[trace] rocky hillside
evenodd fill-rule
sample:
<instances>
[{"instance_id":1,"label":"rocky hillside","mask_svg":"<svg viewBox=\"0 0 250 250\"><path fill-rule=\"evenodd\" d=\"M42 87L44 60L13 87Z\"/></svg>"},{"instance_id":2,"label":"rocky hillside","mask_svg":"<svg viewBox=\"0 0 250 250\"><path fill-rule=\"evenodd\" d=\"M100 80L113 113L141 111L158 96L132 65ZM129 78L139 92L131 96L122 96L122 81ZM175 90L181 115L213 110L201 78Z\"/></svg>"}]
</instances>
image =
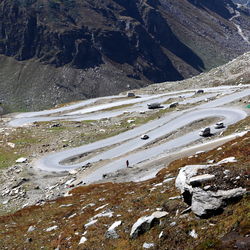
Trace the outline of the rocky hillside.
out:
<instances>
[{"instance_id":1,"label":"rocky hillside","mask_svg":"<svg viewBox=\"0 0 250 250\"><path fill-rule=\"evenodd\" d=\"M154 82L170 81L183 79L223 63L250 49L250 45L244 38L235 24L240 25L242 31L246 36L250 33L249 28L250 19L248 13L239 9L229 0L220 1L172 0L130 0L126 1L116 0L96 1L64 0L18 0L12 1L2 0L0 6L0 100L13 109L37 109L72 100L116 93L126 89L135 88Z\"/></svg>"},{"instance_id":2,"label":"rocky hillside","mask_svg":"<svg viewBox=\"0 0 250 250\"><path fill-rule=\"evenodd\" d=\"M250 7L250 1L248 0L233 0L233 2L237 4L237 3L240 4Z\"/></svg>"},{"instance_id":3,"label":"rocky hillside","mask_svg":"<svg viewBox=\"0 0 250 250\"><path fill-rule=\"evenodd\" d=\"M130 250L145 249L222 249L249 249L249 170L249 146L250 140L249 133L209 152L201 152L187 158L183 158L172 163L151 180L135 183L105 183L76 188L64 197L51 201L39 201L36 205L22 209L13 214L0 217L0 249L35 249L39 248L52 249L126 249ZM181 195L182 185L192 190L194 196L190 197L190 193L183 193L184 202ZM197 169L196 173L186 170L189 166Z\"/></svg>"}]
</instances>

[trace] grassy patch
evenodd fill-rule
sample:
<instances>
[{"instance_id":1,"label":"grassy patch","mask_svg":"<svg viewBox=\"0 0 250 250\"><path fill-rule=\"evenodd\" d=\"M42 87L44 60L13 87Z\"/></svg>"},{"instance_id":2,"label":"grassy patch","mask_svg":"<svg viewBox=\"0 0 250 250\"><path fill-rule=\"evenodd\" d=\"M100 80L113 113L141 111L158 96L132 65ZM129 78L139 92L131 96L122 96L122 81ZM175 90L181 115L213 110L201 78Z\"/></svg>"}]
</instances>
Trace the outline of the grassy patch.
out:
<instances>
[{"instance_id":1,"label":"grassy patch","mask_svg":"<svg viewBox=\"0 0 250 250\"><path fill-rule=\"evenodd\" d=\"M121 105L112 107L105 109L100 110L102 111L111 111L120 109L133 106L135 104L123 104L125 105Z\"/></svg>"},{"instance_id":2,"label":"grassy patch","mask_svg":"<svg viewBox=\"0 0 250 250\"><path fill-rule=\"evenodd\" d=\"M16 153L15 155L13 150L2 149L4 148L0 147L0 168L5 168L10 166L15 163L15 159L16 160L21 156L17 154Z\"/></svg>"}]
</instances>

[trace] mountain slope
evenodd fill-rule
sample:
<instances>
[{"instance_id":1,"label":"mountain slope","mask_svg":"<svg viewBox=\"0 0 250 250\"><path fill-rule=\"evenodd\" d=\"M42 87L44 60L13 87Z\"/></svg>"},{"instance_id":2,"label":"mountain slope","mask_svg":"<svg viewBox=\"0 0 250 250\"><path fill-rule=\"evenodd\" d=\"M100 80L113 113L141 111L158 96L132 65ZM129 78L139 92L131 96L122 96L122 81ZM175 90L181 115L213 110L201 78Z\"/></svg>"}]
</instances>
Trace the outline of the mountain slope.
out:
<instances>
[{"instance_id":1,"label":"mountain slope","mask_svg":"<svg viewBox=\"0 0 250 250\"><path fill-rule=\"evenodd\" d=\"M243 40L234 24L229 19L235 15L236 6L229 0L219 1L210 0L204 1L186 0L182 1L164 0L123 1L119 0L96 1L62 0L17 0L12 2L3 0L0 5L0 67L0 99L8 105L15 109L37 109L76 99L88 98L116 93L126 89L135 88L154 82L179 80L193 75L223 63L250 49L250 45ZM238 19L244 23L243 31L249 29L249 16L244 12Z\"/></svg>"}]
</instances>

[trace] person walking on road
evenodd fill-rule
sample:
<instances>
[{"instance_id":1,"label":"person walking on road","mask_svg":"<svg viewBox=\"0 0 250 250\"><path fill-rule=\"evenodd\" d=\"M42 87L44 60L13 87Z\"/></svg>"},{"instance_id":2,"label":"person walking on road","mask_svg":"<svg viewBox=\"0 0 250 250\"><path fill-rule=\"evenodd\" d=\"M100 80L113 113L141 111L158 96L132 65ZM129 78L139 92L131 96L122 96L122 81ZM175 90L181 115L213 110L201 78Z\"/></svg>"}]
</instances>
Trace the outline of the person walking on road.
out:
<instances>
[{"instance_id":1,"label":"person walking on road","mask_svg":"<svg viewBox=\"0 0 250 250\"><path fill-rule=\"evenodd\" d=\"M126 164L127 168L129 168L129 161L127 159Z\"/></svg>"}]
</instances>

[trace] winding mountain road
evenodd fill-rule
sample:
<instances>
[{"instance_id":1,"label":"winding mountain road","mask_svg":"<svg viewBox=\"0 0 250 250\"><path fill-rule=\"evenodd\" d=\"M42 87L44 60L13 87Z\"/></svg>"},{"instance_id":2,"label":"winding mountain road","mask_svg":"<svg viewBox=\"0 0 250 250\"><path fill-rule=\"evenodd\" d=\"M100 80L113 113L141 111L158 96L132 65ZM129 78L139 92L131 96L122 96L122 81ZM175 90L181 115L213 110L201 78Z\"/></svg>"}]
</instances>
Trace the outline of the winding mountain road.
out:
<instances>
[{"instance_id":1,"label":"winding mountain road","mask_svg":"<svg viewBox=\"0 0 250 250\"><path fill-rule=\"evenodd\" d=\"M223 95L215 100L200 104L193 108L176 112L172 112L156 120L151 121L141 126L112 137L86 145L46 155L34 163L34 167L48 171L67 171L84 166L88 163L104 162L104 164L94 170L88 171L82 180L86 183L90 183L101 179L104 174L118 170L125 167L125 163L128 158L131 165L137 164L160 154L186 146L200 139L198 134L199 130L196 130L167 141L156 146L150 145L156 140L175 132L177 129L181 129L196 121L208 118L218 118L228 126L239 121L247 116L246 112L237 108L222 107L224 105L245 97L250 96L250 88L247 86L239 91L238 87L220 90ZM79 163L70 163L71 159L76 158L81 155L86 155L95 152L94 156L90 157ZM148 140L141 140L140 136L146 133L150 136ZM96 152L102 148L101 154ZM217 88L216 94L220 93ZM206 98L204 94L202 99ZM109 149L105 150L108 145Z\"/></svg>"}]
</instances>

